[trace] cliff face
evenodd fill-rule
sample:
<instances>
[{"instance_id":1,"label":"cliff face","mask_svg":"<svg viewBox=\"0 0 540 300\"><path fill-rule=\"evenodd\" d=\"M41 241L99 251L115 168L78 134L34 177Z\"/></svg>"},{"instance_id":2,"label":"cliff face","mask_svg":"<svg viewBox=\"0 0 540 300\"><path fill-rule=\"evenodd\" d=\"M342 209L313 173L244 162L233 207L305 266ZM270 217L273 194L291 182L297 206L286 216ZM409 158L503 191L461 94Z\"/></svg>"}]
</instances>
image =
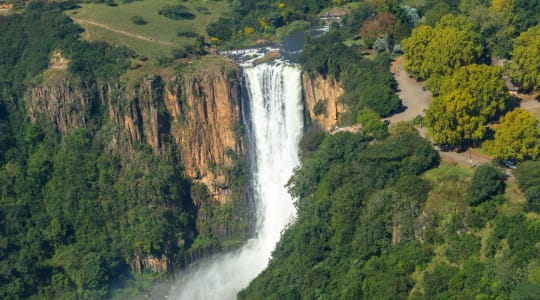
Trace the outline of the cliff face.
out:
<instances>
[{"instance_id":1,"label":"cliff face","mask_svg":"<svg viewBox=\"0 0 540 300\"><path fill-rule=\"evenodd\" d=\"M231 154L244 154L244 149L239 136L233 131L241 124L239 100L239 86L237 80L230 80L225 69L210 68L203 71L200 76L191 74L183 77L177 77L170 82L164 97L167 110L171 116L171 134L176 144L180 144L183 164L187 173L190 177L200 181L207 186L214 197L222 202L226 200L226 195L228 191L227 184L221 170L233 164Z\"/></svg>"},{"instance_id":2,"label":"cliff face","mask_svg":"<svg viewBox=\"0 0 540 300\"><path fill-rule=\"evenodd\" d=\"M170 155L178 157L184 166L186 174L196 181L204 183L209 189L214 199L226 203L229 192L223 170L233 165L232 155L242 156L245 150L240 137L234 130L241 124L239 98L239 85L236 79L236 68L234 64L221 61L215 64L198 65L196 70L188 70L169 79L163 79L158 76L146 76L137 81L134 85L104 84L91 89L83 89L66 78L44 83L30 91L27 101L28 116L35 122L42 121L52 124L61 135L67 134L71 128L88 127L89 120L103 119L95 116L100 114L109 118L98 125L110 139L111 150L122 155L131 155L138 144L149 145L156 155Z\"/></svg>"},{"instance_id":3,"label":"cliff face","mask_svg":"<svg viewBox=\"0 0 540 300\"><path fill-rule=\"evenodd\" d=\"M163 141L168 133L167 127L169 120L167 112L162 109L163 105L163 85L160 77L152 76L148 76L139 80L135 86L106 85L100 88L100 101L106 110L112 125L110 129L111 139L110 145L113 150L118 153L126 153L131 154L134 150L133 146L137 144L145 144L150 146L155 154L162 154L164 145Z\"/></svg>"},{"instance_id":4,"label":"cliff face","mask_svg":"<svg viewBox=\"0 0 540 300\"><path fill-rule=\"evenodd\" d=\"M37 122L41 120L51 122L62 135L65 135L71 128L84 127L88 121L93 105L92 101L78 86L74 85L68 79L64 78L53 82L46 83L29 91L29 101L27 105L28 110L28 114L32 122Z\"/></svg>"},{"instance_id":5,"label":"cliff face","mask_svg":"<svg viewBox=\"0 0 540 300\"><path fill-rule=\"evenodd\" d=\"M344 109L343 104L338 102L338 98L342 95L343 91L338 82L333 79L325 78L318 74L312 78L305 72L302 76L305 104L312 121L323 129L327 131L331 130L339 121Z\"/></svg>"}]
</instances>

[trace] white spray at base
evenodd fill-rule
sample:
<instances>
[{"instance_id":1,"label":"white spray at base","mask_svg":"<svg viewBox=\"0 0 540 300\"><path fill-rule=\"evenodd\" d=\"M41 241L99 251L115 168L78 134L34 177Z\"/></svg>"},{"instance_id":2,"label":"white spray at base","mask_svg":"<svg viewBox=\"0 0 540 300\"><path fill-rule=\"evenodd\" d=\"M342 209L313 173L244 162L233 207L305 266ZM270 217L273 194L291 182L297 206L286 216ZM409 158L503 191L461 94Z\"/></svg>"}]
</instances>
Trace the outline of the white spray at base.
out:
<instances>
[{"instance_id":1,"label":"white spray at base","mask_svg":"<svg viewBox=\"0 0 540 300\"><path fill-rule=\"evenodd\" d=\"M250 240L237 251L216 256L181 275L177 280L171 291L169 299L188 300L235 299L237 293L248 285L267 265L272 252L281 235L281 231L294 219L296 211L291 197L285 187L295 168L299 163L298 152L298 144L303 132L303 106L301 96L301 88L300 71L297 66L281 61L275 61L253 67L245 67L244 72L246 88L248 93L252 124L250 124L255 146L255 170L253 177L254 195L257 207L256 216L257 220L256 237Z\"/></svg>"}]
</instances>

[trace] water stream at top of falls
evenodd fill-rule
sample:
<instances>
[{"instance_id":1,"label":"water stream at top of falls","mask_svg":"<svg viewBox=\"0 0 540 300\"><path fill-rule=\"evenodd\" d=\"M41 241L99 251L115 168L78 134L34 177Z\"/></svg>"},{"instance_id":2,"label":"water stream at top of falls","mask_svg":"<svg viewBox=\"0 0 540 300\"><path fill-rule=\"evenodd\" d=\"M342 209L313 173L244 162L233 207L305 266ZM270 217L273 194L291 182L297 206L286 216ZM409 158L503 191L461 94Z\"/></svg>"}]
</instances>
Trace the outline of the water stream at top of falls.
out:
<instances>
[{"instance_id":1,"label":"water stream at top of falls","mask_svg":"<svg viewBox=\"0 0 540 300\"><path fill-rule=\"evenodd\" d=\"M283 61L279 60L251 67L244 64L243 72L245 89L250 113L249 122L251 145L253 145L254 161L252 181L256 206L256 236L235 252L217 255L185 271L179 276L171 290L169 299L188 300L235 299L238 292L244 288L267 266L272 252L281 235L281 231L294 219L296 212L292 199L285 186L299 162L298 153L298 144L303 132L303 106L301 94L301 76L299 66Z\"/></svg>"}]
</instances>

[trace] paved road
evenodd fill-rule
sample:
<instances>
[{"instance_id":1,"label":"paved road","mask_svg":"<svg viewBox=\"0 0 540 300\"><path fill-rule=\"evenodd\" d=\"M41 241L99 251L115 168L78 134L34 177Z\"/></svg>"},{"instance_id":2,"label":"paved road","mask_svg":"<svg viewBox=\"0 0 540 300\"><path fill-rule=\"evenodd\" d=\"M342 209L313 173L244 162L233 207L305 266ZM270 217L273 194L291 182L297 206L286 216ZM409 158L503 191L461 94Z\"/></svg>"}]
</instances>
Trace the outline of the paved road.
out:
<instances>
[{"instance_id":1,"label":"paved road","mask_svg":"<svg viewBox=\"0 0 540 300\"><path fill-rule=\"evenodd\" d=\"M533 111L540 108L540 101L534 100L536 99L532 99L520 98L523 100L520 102L520 106L529 111L535 112ZM519 98L519 95L518 96Z\"/></svg>"},{"instance_id":2,"label":"paved road","mask_svg":"<svg viewBox=\"0 0 540 300\"><path fill-rule=\"evenodd\" d=\"M393 123L397 123L403 121L413 120L416 116L420 115L425 116L424 110L428 108L432 98L431 92L424 90L422 85L412 78L410 78L407 72L398 66L398 70L393 74L398 84L398 90L399 88L398 96L402 99L403 103L406 107L405 111L391 116L385 119Z\"/></svg>"}]
</instances>

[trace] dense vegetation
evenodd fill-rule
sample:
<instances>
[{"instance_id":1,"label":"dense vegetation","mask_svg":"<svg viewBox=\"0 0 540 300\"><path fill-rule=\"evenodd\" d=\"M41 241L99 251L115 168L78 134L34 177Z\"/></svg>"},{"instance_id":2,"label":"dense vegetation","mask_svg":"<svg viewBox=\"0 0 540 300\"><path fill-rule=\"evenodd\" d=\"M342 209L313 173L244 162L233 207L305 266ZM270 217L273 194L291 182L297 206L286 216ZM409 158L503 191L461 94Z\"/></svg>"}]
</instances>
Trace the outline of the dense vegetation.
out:
<instances>
[{"instance_id":1,"label":"dense vegetation","mask_svg":"<svg viewBox=\"0 0 540 300\"><path fill-rule=\"evenodd\" d=\"M133 52L125 48L111 46L103 42L86 42L79 39L80 28L64 15L61 4L45 2L31 2L24 12L0 17L0 150L0 299L104 299L111 295L112 288L131 285L138 272L144 269L142 262L145 257L168 258L170 267L179 266L208 252L218 250L221 245L214 229L220 226L229 230L237 225L231 218L237 210L233 203L223 206L213 204L205 186L193 185L184 173L175 148L167 155L156 156L148 146L136 143L133 153L117 153L110 149L111 122L108 118L107 108L100 106L98 89L105 84L114 84L132 65ZM75 128L64 136L58 133L52 124L39 119L33 124L27 118L26 90L41 84L53 52L61 53L70 62L64 76L80 87L88 100L88 108L72 107L90 111L85 128ZM224 171L241 183L244 169L240 163L235 169Z\"/></svg>"},{"instance_id":2,"label":"dense vegetation","mask_svg":"<svg viewBox=\"0 0 540 300\"><path fill-rule=\"evenodd\" d=\"M280 2L268 0L231 0L231 10L228 16L220 18L216 23L210 25L207 29L209 36L224 41L232 40L236 43L254 34L273 33L279 28L287 24L310 17L319 12L330 5L332 1L328 0L319 1L313 0L285 0Z\"/></svg>"},{"instance_id":3,"label":"dense vegetation","mask_svg":"<svg viewBox=\"0 0 540 300\"><path fill-rule=\"evenodd\" d=\"M388 57L384 53L398 53L400 47L393 47L413 29L411 37L402 41L408 71L416 78L424 80L435 95L425 121L435 142L460 146L476 144L491 138L485 147L498 158L525 160L538 158L538 122L532 114L520 109L515 110L502 77L503 72L520 74L512 78L517 84L534 84L537 73L534 56L537 50L526 46L536 43L534 26L540 19L537 1L414 1L416 10L393 1L364 1L339 24L334 24L326 36L309 41L301 58L302 66L310 72L335 77L345 89L341 100L348 106L342 122L360 122L363 126L363 135L337 133L326 136L311 129L301 142L303 161L289 183L290 192L297 198L298 220L284 232L267 268L239 295L239 299L537 299L540 294L540 237L538 163L522 162L515 171L519 187L525 195L526 204L516 188L494 164L482 165L474 171L444 164L427 172L437 161L429 143L418 136L413 128L398 123L389 133L377 115L387 115L399 108L392 100L395 84L388 72ZM511 57L513 49L517 59L506 69L487 65L491 56ZM501 118L500 123L491 129L485 126ZM510 41L524 31L513 46ZM526 74L519 71L521 65L528 70ZM397 26L397 19L408 26Z\"/></svg>"},{"instance_id":4,"label":"dense vegetation","mask_svg":"<svg viewBox=\"0 0 540 300\"><path fill-rule=\"evenodd\" d=\"M290 191L297 198L298 218L283 234L269 265L240 295L240 299L441 299L535 299L540 291L540 256L537 245L540 240L540 222L537 217L525 215L521 204L512 206L510 199L503 196L504 186L501 173L496 167L489 165L478 168L471 180L462 175L418 176L436 164L436 155L429 142L419 137L413 129L403 129L387 138L370 143L372 137L342 133L326 136L315 151L305 149L301 168L296 171L289 184ZM519 183L536 179L535 172L518 177ZM539 201L535 198L530 205L533 210ZM315 134L308 134L305 139L314 138ZM442 166L440 171L446 170L449 166ZM304 146L314 142L303 142Z\"/></svg>"},{"instance_id":5,"label":"dense vegetation","mask_svg":"<svg viewBox=\"0 0 540 300\"><path fill-rule=\"evenodd\" d=\"M498 119L507 109L509 100L505 84L501 77L500 70L496 67L484 65L469 65L460 68L451 75L443 78L438 88L439 96L434 98L426 114L426 124L430 129L433 141L440 144L461 145L484 140L487 132L486 124Z\"/></svg>"}]
</instances>

